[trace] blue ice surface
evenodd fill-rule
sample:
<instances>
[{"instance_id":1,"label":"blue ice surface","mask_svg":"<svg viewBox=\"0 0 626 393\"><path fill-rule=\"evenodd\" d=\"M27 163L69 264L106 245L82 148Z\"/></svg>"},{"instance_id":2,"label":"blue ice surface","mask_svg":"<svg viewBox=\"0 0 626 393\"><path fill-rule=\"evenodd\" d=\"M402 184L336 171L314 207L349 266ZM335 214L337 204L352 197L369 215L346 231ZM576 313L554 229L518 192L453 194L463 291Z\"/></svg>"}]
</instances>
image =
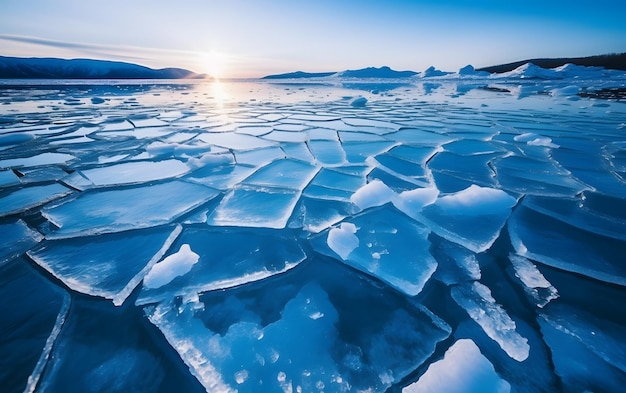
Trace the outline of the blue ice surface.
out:
<instances>
[{"instance_id":1,"label":"blue ice surface","mask_svg":"<svg viewBox=\"0 0 626 393\"><path fill-rule=\"evenodd\" d=\"M623 99L583 97L578 93L626 85L624 73L566 68L546 72L528 66L503 76L485 76L464 68L463 75L434 73L405 81L242 81L220 82L228 94L217 97L210 81L109 84L101 81L0 86L0 102L7 111L0 124L0 313L0 384L2 391L106 391L373 392L470 391L618 391L626 382L626 347L622 333L626 327L626 142L626 107Z\"/></svg>"}]
</instances>

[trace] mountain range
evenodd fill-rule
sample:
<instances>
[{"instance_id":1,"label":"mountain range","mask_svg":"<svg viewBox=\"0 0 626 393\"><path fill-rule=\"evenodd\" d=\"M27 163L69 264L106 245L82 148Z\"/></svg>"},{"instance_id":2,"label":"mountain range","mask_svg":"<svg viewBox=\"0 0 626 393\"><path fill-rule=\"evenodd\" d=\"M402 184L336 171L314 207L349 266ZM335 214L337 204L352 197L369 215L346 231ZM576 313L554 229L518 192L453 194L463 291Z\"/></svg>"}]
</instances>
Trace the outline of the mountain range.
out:
<instances>
[{"instance_id":1,"label":"mountain range","mask_svg":"<svg viewBox=\"0 0 626 393\"><path fill-rule=\"evenodd\" d=\"M21 58L0 56L0 79L131 79L198 79L206 77L206 75L198 74L188 70L179 68L172 68L154 69L131 63L100 60L82 59L34 58Z\"/></svg>"},{"instance_id":2,"label":"mountain range","mask_svg":"<svg viewBox=\"0 0 626 393\"><path fill-rule=\"evenodd\" d=\"M131 63L101 60L85 59L33 58L21 58L0 56L0 79L201 79L209 77L204 74L198 74L188 70L179 68L171 68L155 69ZM568 63L583 66L599 66L607 69L626 70L626 51L625 53L571 58L546 58L530 59L475 69L471 68L471 72L502 73L511 71L526 63L530 63L542 68L556 68ZM301 71L266 76L261 79L278 79L319 78L333 76L344 78L369 78L398 79L411 77L421 73L413 71L396 71L387 66L377 68L370 67L354 70L309 73ZM422 73L422 76L437 76L447 74L432 67ZM462 69L466 73L469 66Z\"/></svg>"},{"instance_id":3,"label":"mountain range","mask_svg":"<svg viewBox=\"0 0 626 393\"><path fill-rule=\"evenodd\" d=\"M494 73L502 73L511 71L525 64L530 63L542 68L552 68L559 67L568 63L583 66L596 66L603 67L607 69L626 70L626 52L619 54L611 54L585 57L528 59L499 65L485 67L474 70L471 66L465 67L461 70L465 73L481 72ZM308 78L316 78L330 76L335 76L345 78L407 78L420 73L413 71L395 71L385 66L379 68L371 67L355 70L350 70L339 72L308 73L301 71L280 74L268 75L261 79L285 79ZM439 76L447 74L432 67L423 72L423 76Z\"/></svg>"}]
</instances>

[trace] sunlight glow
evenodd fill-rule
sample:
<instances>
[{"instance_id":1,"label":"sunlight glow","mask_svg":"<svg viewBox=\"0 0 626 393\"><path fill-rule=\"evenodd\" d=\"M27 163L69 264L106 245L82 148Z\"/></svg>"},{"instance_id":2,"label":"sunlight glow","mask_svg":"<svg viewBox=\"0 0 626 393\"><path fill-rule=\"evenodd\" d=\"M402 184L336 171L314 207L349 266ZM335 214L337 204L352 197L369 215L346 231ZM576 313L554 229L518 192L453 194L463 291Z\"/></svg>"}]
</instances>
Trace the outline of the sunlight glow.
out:
<instances>
[{"instance_id":1,"label":"sunlight glow","mask_svg":"<svg viewBox=\"0 0 626 393\"><path fill-rule=\"evenodd\" d=\"M226 54L214 51L210 51L208 52L204 52L199 55L200 68L197 72L205 73L214 78L219 79L223 77L227 74L228 68L228 57Z\"/></svg>"}]
</instances>

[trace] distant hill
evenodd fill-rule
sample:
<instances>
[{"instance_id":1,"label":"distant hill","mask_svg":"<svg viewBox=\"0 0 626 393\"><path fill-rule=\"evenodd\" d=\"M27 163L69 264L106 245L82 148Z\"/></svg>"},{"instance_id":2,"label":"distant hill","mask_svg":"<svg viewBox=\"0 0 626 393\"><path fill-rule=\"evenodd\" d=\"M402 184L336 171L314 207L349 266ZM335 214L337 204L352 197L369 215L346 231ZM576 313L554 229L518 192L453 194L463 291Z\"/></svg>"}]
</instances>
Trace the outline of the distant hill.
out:
<instances>
[{"instance_id":1,"label":"distant hill","mask_svg":"<svg viewBox=\"0 0 626 393\"><path fill-rule=\"evenodd\" d=\"M282 74L269 75L262 78L263 79L281 79L304 78L317 78L335 75L338 77L347 78L404 78L413 76L419 73L412 71L396 71L387 66L384 66L379 68L373 67L369 67L361 69L336 72L309 73L300 71Z\"/></svg>"},{"instance_id":2,"label":"distant hill","mask_svg":"<svg viewBox=\"0 0 626 393\"><path fill-rule=\"evenodd\" d=\"M477 69L476 71L485 71L491 73L502 73L511 71L527 63L531 63L537 66L548 69L562 66L569 63L581 66L594 66L603 67L607 69L626 70L626 52L619 54L610 54L586 57L566 58L543 58L522 60L510 63L486 67Z\"/></svg>"},{"instance_id":3,"label":"distant hill","mask_svg":"<svg viewBox=\"0 0 626 393\"><path fill-rule=\"evenodd\" d=\"M175 68L154 69L139 65L130 63L100 60L84 59L34 58L21 58L0 56L0 79L121 79L173 79L204 78L205 76L185 69Z\"/></svg>"},{"instance_id":4,"label":"distant hill","mask_svg":"<svg viewBox=\"0 0 626 393\"><path fill-rule=\"evenodd\" d=\"M398 71L394 70L387 66L384 66L379 68L371 67L355 70L348 70L338 73L338 76L346 78L404 78L413 76L419 73L412 71Z\"/></svg>"},{"instance_id":5,"label":"distant hill","mask_svg":"<svg viewBox=\"0 0 626 393\"><path fill-rule=\"evenodd\" d=\"M265 76L261 79L288 79L309 78L315 78L326 77L337 73L335 72L327 72L313 73L299 71L281 74L277 74Z\"/></svg>"}]
</instances>

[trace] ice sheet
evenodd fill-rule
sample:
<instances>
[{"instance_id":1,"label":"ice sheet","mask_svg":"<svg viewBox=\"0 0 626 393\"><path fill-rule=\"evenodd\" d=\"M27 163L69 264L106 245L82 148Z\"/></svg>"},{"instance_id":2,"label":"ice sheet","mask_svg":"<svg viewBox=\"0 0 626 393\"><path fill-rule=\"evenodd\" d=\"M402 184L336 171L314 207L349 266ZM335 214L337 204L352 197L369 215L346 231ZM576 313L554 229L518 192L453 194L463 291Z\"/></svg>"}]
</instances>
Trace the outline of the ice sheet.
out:
<instances>
[{"instance_id":1,"label":"ice sheet","mask_svg":"<svg viewBox=\"0 0 626 393\"><path fill-rule=\"evenodd\" d=\"M41 213L47 218L59 228L46 233L46 238L53 239L110 233L151 227L166 224L217 196L219 191L203 186L179 181L170 182L133 188L96 192L88 191L73 199L58 205L45 208Z\"/></svg>"},{"instance_id":2,"label":"ice sheet","mask_svg":"<svg viewBox=\"0 0 626 393\"><path fill-rule=\"evenodd\" d=\"M96 236L85 238L64 239L46 242L36 249L28 252L29 257L73 290L86 294L111 299L115 305L121 305L134 289L148 271L165 253L181 231L180 227L162 227L149 229Z\"/></svg>"},{"instance_id":3,"label":"ice sheet","mask_svg":"<svg viewBox=\"0 0 626 393\"><path fill-rule=\"evenodd\" d=\"M394 294L375 295L369 283L353 281L352 289L345 300L341 294L346 271L329 272L323 263L316 270L306 269L294 272L290 279L279 279L260 287L243 288L230 294L214 292L179 306L172 302L165 302L145 308L146 315L163 333L171 345L176 349L192 372L208 391L257 391L261 390L282 391L346 391L349 387L353 389L382 391L403 378L415 366L422 363L434 351L434 345L449 335L449 328L425 310L395 303L392 299ZM260 296L259 292L268 286L272 287L274 296Z\"/></svg>"},{"instance_id":4,"label":"ice sheet","mask_svg":"<svg viewBox=\"0 0 626 393\"><path fill-rule=\"evenodd\" d=\"M0 217L19 213L45 204L49 202L67 195L71 193L71 190L59 184L54 183L49 185L33 186L27 188L23 188L0 197Z\"/></svg>"},{"instance_id":5,"label":"ice sheet","mask_svg":"<svg viewBox=\"0 0 626 393\"><path fill-rule=\"evenodd\" d=\"M430 244L428 241L429 229L408 218L391 205L386 205L381 208L371 210L343 222L339 225L329 230L326 236L326 246L345 263L376 277L410 296L415 296L420 292L437 267L437 263L429 251ZM325 252L323 245L319 243L318 250ZM410 249L405 246L411 244Z\"/></svg>"},{"instance_id":6,"label":"ice sheet","mask_svg":"<svg viewBox=\"0 0 626 393\"><path fill-rule=\"evenodd\" d=\"M153 303L179 296L187 296L206 291L221 290L264 279L276 274L285 272L293 268L303 261L306 257L296 238L287 231L278 231L266 229L238 229L195 228L185 230L175 243L165 259L155 265L145 278L142 291L137 301L138 304Z\"/></svg>"}]
</instances>

